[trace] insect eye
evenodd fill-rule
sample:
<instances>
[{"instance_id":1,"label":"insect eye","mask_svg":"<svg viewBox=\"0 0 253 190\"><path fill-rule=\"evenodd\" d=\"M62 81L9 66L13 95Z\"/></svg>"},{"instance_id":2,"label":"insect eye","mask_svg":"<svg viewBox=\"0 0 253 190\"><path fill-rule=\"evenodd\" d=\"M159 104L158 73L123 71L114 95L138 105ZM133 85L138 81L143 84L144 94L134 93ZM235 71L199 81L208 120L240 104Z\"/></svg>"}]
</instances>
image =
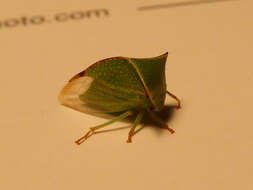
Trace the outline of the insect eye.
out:
<instances>
[{"instance_id":1,"label":"insect eye","mask_svg":"<svg viewBox=\"0 0 253 190\"><path fill-rule=\"evenodd\" d=\"M153 111L155 109L154 106L151 106L150 109L151 110Z\"/></svg>"}]
</instances>

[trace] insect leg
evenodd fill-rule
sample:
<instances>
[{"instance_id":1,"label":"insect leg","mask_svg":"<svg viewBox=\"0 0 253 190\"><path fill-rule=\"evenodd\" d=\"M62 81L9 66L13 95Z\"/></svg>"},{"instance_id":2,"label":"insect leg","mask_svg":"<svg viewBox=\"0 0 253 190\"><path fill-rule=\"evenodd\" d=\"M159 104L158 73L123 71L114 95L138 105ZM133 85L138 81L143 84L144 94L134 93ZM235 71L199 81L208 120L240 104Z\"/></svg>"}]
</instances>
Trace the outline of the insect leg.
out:
<instances>
[{"instance_id":1,"label":"insect leg","mask_svg":"<svg viewBox=\"0 0 253 190\"><path fill-rule=\"evenodd\" d=\"M84 142L87 138L93 134L94 134L95 131L104 127L117 121L119 121L133 114L133 112L132 111L128 111L120 115L112 120L100 125L93 127L91 127L89 131L82 137L75 141L76 144L79 145Z\"/></svg>"},{"instance_id":2,"label":"insect leg","mask_svg":"<svg viewBox=\"0 0 253 190\"><path fill-rule=\"evenodd\" d=\"M133 141L131 140L133 135L134 135L134 133L136 126L140 124L141 120L143 117L144 113L143 112L139 112L136 118L132 127L129 132L128 136L127 143L131 143Z\"/></svg>"},{"instance_id":3,"label":"insect leg","mask_svg":"<svg viewBox=\"0 0 253 190\"><path fill-rule=\"evenodd\" d=\"M161 125L161 127L166 129L169 130L169 131L172 135L175 131L173 129L169 128L167 124L156 115L155 114L155 113L150 110L148 110L148 111L150 115L154 120L156 122L160 125Z\"/></svg>"},{"instance_id":4,"label":"insect leg","mask_svg":"<svg viewBox=\"0 0 253 190\"><path fill-rule=\"evenodd\" d=\"M179 99L173 94L171 93L167 90L166 89L166 93L177 101L178 105L177 106L178 109L181 108L181 103Z\"/></svg>"}]
</instances>

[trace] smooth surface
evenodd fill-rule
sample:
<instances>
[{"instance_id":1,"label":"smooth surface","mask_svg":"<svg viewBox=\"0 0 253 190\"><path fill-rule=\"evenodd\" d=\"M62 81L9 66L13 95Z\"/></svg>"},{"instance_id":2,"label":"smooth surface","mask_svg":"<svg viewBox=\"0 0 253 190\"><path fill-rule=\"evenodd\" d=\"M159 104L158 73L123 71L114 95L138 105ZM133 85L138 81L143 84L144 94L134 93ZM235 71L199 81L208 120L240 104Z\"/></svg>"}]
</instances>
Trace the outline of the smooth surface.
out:
<instances>
[{"instance_id":1,"label":"smooth surface","mask_svg":"<svg viewBox=\"0 0 253 190\"><path fill-rule=\"evenodd\" d=\"M0 10L0 45L1 59L0 81L1 91L0 96L1 114L0 125L0 189L10 190L14 189L29 190L109 189L184 190L225 190L253 190L253 167L253 123L252 119L253 97L253 63L252 53L253 47L252 0L213 1L208 3L185 3L188 0L132 1L87 1L75 0L64 3L62 1L2 0ZM73 142L87 131L89 127L103 123L106 119L80 113L60 105L57 100L58 93L70 78L91 64L101 59L114 56L150 57L159 55L167 51L169 52L166 68L167 83L168 89L182 99L182 110L175 111L168 124L177 132L171 136L168 131L148 125L134 136L132 145L126 143L130 124L120 122L106 129L120 128L124 129L96 134L79 147ZM103 8L110 12L108 16L93 17L87 10ZM54 15L65 12L77 19L58 22L53 19ZM165 8L160 8L138 11L136 8L156 4L166 4ZM84 10L87 18L77 20L81 13L72 12ZM43 15L48 19L46 23L35 25L43 20L39 15ZM168 3L183 3L179 6L168 6ZM167 98L167 104L174 103L173 99Z\"/></svg>"}]
</instances>

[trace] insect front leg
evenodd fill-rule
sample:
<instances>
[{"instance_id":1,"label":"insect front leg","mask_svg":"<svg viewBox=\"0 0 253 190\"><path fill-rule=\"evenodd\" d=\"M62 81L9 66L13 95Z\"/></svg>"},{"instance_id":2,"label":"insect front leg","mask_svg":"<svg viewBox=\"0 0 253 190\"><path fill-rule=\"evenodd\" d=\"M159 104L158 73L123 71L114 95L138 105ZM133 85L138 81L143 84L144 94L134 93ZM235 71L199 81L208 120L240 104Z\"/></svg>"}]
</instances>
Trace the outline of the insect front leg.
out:
<instances>
[{"instance_id":1,"label":"insect front leg","mask_svg":"<svg viewBox=\"0 0 253 190\"><path fill-rule=\"evenodd\" d=\"M150 110L148 110L148 112L150 115L154 120L154 121L158 123L161 127L166 129L169 130L169 131L172 135L175 131L173 129L169 128L167 124L162 120L153 112Z\"/></svg>"},{"instance_id":2,"label":"insect front leg","mask_svg":"<svg viewBox=\"0 0 253 190\"><path fill-rule=\"evenodd\" d=\"M74 142L78 145L80 145L82 143L89 137L95 133L95 131L109 125L110 124L115 123L113 122L119 121L133 114L133 112L132 111L128 111L120 115L112 120L100 125L93 127L91 127L89 131L82 137L80 138L76 141Z\"/></svg>"},{"instance_id":3,"label":"insect front leg","mask_svg":"<svg viewBox=\"0 0 253 190\"><path fill-rule=\"evenodd\" d=\"M127 143L131 143L132 141L132 137L134 134L135 128L138 127L136 126L140 124L141 120L143 117L144 113L143 112L139 112L136 118L132 127L129 132L128 136Z\"/></svg>"}]
</instances>

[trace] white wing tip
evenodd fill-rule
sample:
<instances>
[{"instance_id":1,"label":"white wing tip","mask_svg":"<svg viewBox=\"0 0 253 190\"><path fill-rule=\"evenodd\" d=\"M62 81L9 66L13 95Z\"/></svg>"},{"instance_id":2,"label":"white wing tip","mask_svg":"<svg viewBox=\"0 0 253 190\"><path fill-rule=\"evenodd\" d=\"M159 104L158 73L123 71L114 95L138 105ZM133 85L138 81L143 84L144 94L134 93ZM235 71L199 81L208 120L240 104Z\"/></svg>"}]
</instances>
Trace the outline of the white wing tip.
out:
<instances>
[{"instance_id":1,"label":"white wing tip","mask_svg":"<svg viewBox=\"0 0 253 190\"><path fill-rule=\"evenodd\" d=\"M80 106L82 102L81 101L79 98L80 95L85 93L89 88L92 82L93 82L93 78L87 76L83 76L83 77L78 78L68 83L61 91L58 96L58 101L63 105L64 105L75 108Z\"/></svg>"}]
</instances>

